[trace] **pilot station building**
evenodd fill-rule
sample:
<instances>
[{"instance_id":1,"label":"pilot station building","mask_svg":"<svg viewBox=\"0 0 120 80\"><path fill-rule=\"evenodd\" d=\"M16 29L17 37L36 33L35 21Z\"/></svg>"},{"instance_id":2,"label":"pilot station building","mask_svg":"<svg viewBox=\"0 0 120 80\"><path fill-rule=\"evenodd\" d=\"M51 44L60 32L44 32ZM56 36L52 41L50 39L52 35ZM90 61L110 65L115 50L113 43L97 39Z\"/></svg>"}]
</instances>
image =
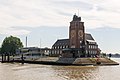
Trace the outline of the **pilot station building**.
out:
<instances>
[{"instance_id":1,"label":"pilot station building","mask_svg":"<svg viewBox=\"0 0 120 80\"><path fill-rule=\"evenodd\" d=\"M55 42L52 46L52 47L51 51L50 56L54 56L58 57L56 56L69 57L69 58L73 57L77 58L78 57L94 57L100 54L100 48L99 50L97 42L94 39L91 34L85 33L85 31L84 22L81 21L81 17L78 17L76 14L75 16L74 14L73 19L70 23L69 30L69 38L67 39L60 39Z\"/></svg>"}]
</instances>

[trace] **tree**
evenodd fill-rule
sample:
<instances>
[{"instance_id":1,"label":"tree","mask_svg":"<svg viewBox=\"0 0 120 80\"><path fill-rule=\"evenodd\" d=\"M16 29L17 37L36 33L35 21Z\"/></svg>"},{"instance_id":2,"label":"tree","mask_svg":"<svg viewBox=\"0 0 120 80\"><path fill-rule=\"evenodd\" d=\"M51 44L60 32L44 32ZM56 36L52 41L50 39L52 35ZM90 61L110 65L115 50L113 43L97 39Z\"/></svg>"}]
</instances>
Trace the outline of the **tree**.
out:
<instances>
[{"instance_id":1,"label":"tree","mask_svg":"<svg viewBox=\"0 0 120 80\"><path fill-rule=\"evenodd\" d=\"M1 53L5 53L14 54L16 53L16 49L22 48L23 46L23 45L20 39L16 37L10 36L11 37L6 37L3 41L1 49Z\"/></svg>"}]
</instances>

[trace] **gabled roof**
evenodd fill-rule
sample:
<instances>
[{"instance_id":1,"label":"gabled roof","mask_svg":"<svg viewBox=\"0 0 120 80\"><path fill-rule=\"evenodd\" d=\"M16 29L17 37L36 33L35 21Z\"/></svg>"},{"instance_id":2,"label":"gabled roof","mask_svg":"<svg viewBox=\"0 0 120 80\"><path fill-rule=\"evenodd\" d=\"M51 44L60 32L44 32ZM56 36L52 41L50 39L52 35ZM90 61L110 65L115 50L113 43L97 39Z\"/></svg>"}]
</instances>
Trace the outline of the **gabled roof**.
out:
<instances>
[{"instance_id":1,"label":"gabled roof","mask_svg":"<svg viewBox=\"0 0 120 80\"><path fill-rule=\"evenodd\" d=\"M89 43L90 44L97 44L95 40L93 38L91 34L85 33L87 43L88 41Z\"/></svg>"},{"instance_id":2,"label":"gabled roof","mask_svg":"<svg viewBox=\"0 0 120 80\"><path fill-rule=\"evenodd\" d=\"M65 45L69 45L69 39L59 39L52 45L54 46L58 46L56 45L60 46L58 45L64 46ZM86 41L91 42L95 42L96 43L94 39L91 34L85 33L85 37Z\"/></svg>"},{"instance_id":3,"label":"gabled roof","mask_svg":"<svg viewBox=\"0 0 120 80\"><path fill-rule=\"evenodd\" d=\"M62 45L69 45L69 39L60 39L56 41L53 46Z\"/></svg>"},{"instance_id":4,"label":"gabled roof","mask_svg":"<svg viewBox=\"0 0 120 80\"><path fill-rule=\"evenodd\" d=\"M86 40L94 40L94 39L91 34L85 33L85 36Z\"/></svg>"}]
</instances>

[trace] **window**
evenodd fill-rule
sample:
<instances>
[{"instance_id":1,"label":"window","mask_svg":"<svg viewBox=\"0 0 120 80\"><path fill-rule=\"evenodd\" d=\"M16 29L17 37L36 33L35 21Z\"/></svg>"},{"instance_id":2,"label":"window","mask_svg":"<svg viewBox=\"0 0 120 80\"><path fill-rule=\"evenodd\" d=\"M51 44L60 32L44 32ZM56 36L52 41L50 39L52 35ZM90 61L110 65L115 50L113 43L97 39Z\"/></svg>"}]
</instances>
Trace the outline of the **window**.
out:
<instances>
[{"instance_id":1,"label":"window","mask_svg":"<svg viewBox=\"0 0 120 80\"><path fill-rule=\"evenodd\" d=\"M90 51L91 53L92 55L92 51Z\"/></svg>"},{"instance_id":2,"label":"window","mask_svg":"<svg viewBox=\"0 0 120 80\"><path fill-rule=\"evenodd\" d=\"M91 45L89 45L89 50L91 47Z\"/></svg>"},{"instance_id":3,"label":"window","mask_svg":"<svg viewBox=\"0 0 120 80\"><path fill-rule=\"evenodd\" d=\"M95 44L95 49L97 49L97 46Z\"/></svg>"},{"instance_id":4,"label":"window","mask_svg":"<svg viewBox=\"0 0 120 80\"><path fill-rule=\"evenodd\" d=\"M68 46L65 47L68 48Z\"/></svg>"},{"instance_id":5,"label":"window","mask_svg":"<svg viewBox=\"0 0 120 80\"><path fill-rule=\"evenodd\" d=\"M62 52L62 50L60 50L60 55Z\"/></svg>"},{"instance_id":6,"label":"window","mask_svg":"<svg viewBox=\"0 0 120 80\"><path fill-rule=\"evenodd\" d=\"M97 50L97 45L96 48Z\"/></svg>"},{"instance_id":7,"label":"window","mask_svg":"<svg viewBox=\"0 0 120 80\"><path fill-rule=\"evenodd\" d=\"M53 54L54 53L52 49L51 54Z\"/></svg>"},{"instance_id":8,"label":"window","mask_svg":"<svg viewBox=\"0 0 120 80\"><path fill-rule=\"evenodd\" d=\"M81 44L80 47L81 48L82 48Z\"/></svg>"},{"instance_id":9,"label":"window","mask_svg":"<svg viewBox=\"0 0 120 80\"><path fill-rule=\"evenodd\" d=\"M55 49L55 53L56 55L56 51Z\"/></svg>"},{"instance_id":10,"label":"window","mask_svg":"<svg viewBox=\"0 0 120 80\"><path fill-rule=\"evenodd\" d=\"M97 54L97 51L95 51L95 54Z\"/></svg>"},{"instance_id":11,"label":"window","mask_svg":"<svg viewBox=\"0 0 120 80\"><path fill-rule=\"evenodd\" d=\"M59 50L57 50L57 54L59 54Z\"/></svg>"},{"instance_id":12,"label":"window","mask_svg":"<svg viewBox=\"0 0 120 80\"><path fill-rule=\"evenodd\" d=\"M54 52L53 54L55 54L55 49Z\"/></svg>"},{"instance_id":13,"label":"window","mask_svg":"<svg viewBox=\"0 0 120 80\"><path fill-rule=\"evenodd\" d=\"M88 52L91 54L91 51Z\"/></svg>"},{"instance_id":14,"label":"window","mask_svg":"<svg viewBox=\"0 0 120 80\"><path fill-rule=\"evenodd\" d=\"M78 26L78 23L76 23L76 26Z\"/></svg>"},{"instance_id":15,"label":"window","mask_svg":"<svg viewBox=\"0 0 120 80\"><path fill-rule=\"evenodd\" d=\"M82 43L82 41L79 42Z\"/></svg>"},{"instance_id":16,"label":"window","mask_svg":"<svg viewBox=\"0 0 120 80\"><path fill-rule=\"evenodd\" d=\"M59 49L59 53L60 55L60 51Z\"/></svg>"},{"instance_id":17,"label":"window","mask_svg":"<svg viewBox=\"0 0 120 80\"><path fill-rule=\"evenodd\" d=\"M94 50L93 53L94 55Z\"/></svg>"}]
</instances>

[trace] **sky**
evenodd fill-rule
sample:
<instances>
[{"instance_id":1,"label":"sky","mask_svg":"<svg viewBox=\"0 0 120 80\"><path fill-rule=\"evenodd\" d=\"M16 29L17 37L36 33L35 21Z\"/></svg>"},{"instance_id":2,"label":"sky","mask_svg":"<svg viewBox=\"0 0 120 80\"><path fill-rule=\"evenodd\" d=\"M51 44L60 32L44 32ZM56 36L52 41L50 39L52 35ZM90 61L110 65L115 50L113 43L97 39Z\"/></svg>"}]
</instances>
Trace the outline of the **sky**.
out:
<instances>
[{"instance_id":1,"label":"sky","mask_svg":"<svg viewBox=\"0 0 120 80\"><path fill-rule=\"evenodd\" d=\"M82 20L83 21L85 25L86 33L91 33L94 38L97 42L102 52L111 53L120 53L120 36L119 38L120 30L120 4L119 6L120 0L0 0L0 44L1 46L2 42L6 36L10 36L11 35L19 37L25 46L25 38L27 35L28 39L28 46L43 47L51 47L57 39L61 39L68 38L69 28L69 23L72 19L73 16L76 12L76 15L81 16Z\"/></svg>"}]
</instances>

